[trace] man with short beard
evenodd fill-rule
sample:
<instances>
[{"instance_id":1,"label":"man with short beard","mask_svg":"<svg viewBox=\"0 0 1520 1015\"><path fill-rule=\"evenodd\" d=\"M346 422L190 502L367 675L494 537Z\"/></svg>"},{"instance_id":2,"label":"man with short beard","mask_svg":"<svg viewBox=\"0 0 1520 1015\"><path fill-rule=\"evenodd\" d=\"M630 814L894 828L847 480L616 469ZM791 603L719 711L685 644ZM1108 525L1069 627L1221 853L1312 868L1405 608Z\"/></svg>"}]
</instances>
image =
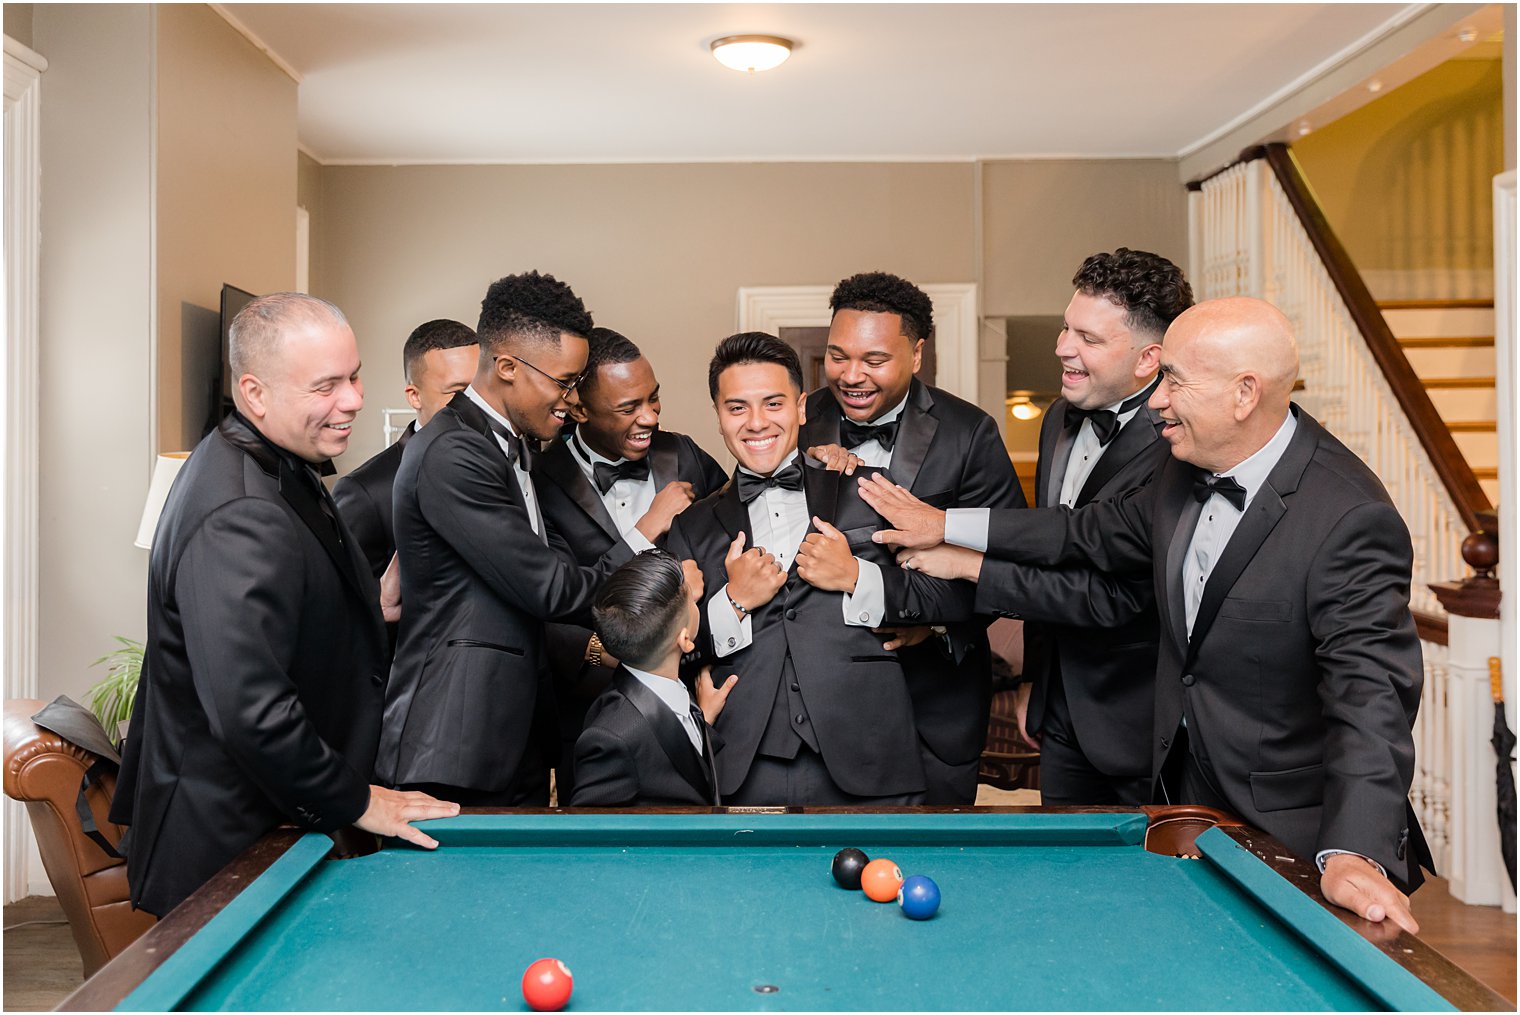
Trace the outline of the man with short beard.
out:
<instances>
[{"instance_id":1,"label":"man with short beard","mask_svg":"<svg viewBox=\"0 0 1520 1015\"><path fill-rule=\"evenodd\" d=\"M604 575L632 555L622 543L612 548L596 569L579 567L548 544L545 524L529 474L533 442L553 439L568 416L567 400L584 370L592 318L569 286L548 275L531 272L499 279L487 291L476 332L483 351L475 378L408 443L395 482L394 508L403 605L399 643L386 697L377 773L390 782L470 805L543 806L548 802L548 775L531 731L541 683L547 683L543 622L565 620L588 623L590 603Z\"/></svg>"}]
</instances>

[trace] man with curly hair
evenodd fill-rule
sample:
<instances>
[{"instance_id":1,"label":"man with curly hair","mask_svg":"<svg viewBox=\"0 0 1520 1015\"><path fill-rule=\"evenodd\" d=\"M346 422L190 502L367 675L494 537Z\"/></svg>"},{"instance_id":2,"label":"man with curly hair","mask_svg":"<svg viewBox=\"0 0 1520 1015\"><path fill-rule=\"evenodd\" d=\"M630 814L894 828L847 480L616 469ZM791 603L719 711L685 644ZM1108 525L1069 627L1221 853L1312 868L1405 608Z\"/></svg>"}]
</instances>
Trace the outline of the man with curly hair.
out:
<instances>
[{"instance_id":1,"label":"man with curly hair","mask_svg":"<svg viewBox=\"0 0 1520 1015\"><path fill-rule=\"evenodd\" d=\"M812 393L800 442L817 458L828 458L830 448L846 448L867 466L887 469L895 481L941 507L1022 507L1026 503L994 420L979 408L916 378L925 345L933 336L933 309L930 297L911 282L881 271L844 278L831 295L833 315L824 362L827 389ZM903 625L880 630L884 647L900 657L913 703L927 790L927 804L968 804L974 801L980 756L985 744L991 702L991 659L986 630L988 618L945 626Z\"/></svg>"},{"instance_id":2,"label":"man with curly hair","mask_svg":"<svg viewBox=\"0 0 1520 1015\"><path fill-rule=\"evenodd\" d=\"M1020 614L1025 620L1025 682L1018 687L1017 712L1022 736L1041 747L1041 791L1044 802L1057 805L1141 804L1150 802L1151 731L1158 632L1158 619L1148 577L1123 580L1083 569L1055 572L1018 568ZM1160 416L1145 404L1156 387L1162 336L1175 318L1193 304L1192 292L1180 268L1159 254L1121 248L1087 257L1073 278L1074 289L1054 351L1062 365L1062 395L1051 406L1042 423L1036 479L1037 507L1075 507L1118 497L1147 481L1166 457L1168 445L1157 436ZM1060 586L1085 585L1078 615Z\"/></svg>"},{"instance_id":3,"label":"man with curly hair","mask_svg":"<svg viewBox=\"0 0 1520 1015\"><path fill-rule=\"evenodd\" d=\"M408 442L395 482L394 511L403 604L399 642L386 696L377 774L389 784L427 790L440 798L473 805L542 806L548 803L547 771L533 733L535 709L547 672L544 656L544 621L589 622L591 600L604 576L632 555L626 544L617 542L594 567L579 567L548 544L545 525L529 475L534 442L553 439L568 415L568 401L585 367L592 318L569 285L535 271L499 279L486 293L477 329L482 355L473 381Z\"/></svg>"}]
</instances>

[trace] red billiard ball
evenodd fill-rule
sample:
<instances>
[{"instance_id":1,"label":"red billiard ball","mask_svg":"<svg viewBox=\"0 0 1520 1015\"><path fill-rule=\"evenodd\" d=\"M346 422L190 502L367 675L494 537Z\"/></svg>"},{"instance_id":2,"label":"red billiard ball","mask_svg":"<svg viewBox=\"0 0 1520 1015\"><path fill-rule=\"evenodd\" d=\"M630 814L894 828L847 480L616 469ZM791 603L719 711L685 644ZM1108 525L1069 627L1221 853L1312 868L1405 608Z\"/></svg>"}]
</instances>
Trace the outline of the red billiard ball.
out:
<instances>
[{"instance_id":1,"label":"red billiard ball","mask_svg":"<svg viewBox=\"0 0 1520 1015\"><path fill-rule=\"evenodd\" d=\"M866 896L874 901L884 903L895 901L903 880L903 875L899 867L889 859L879 858L869 862L863 870L861 878L861 886Z\"/></svg>"},{"instance_id":2,"label":"red billiard ball","mask_svg":"<svg viewBox=\"0 0 1520 1015\"><path fill-rule=\"evenodd\" d=\"M555 958L543 958L532 963L524 973L522 981L523 996L530 1007L536 1011L559 1011L564 1008L570 999L573 987L572 974L565 964Z\"/></svg>"}]
</instances>

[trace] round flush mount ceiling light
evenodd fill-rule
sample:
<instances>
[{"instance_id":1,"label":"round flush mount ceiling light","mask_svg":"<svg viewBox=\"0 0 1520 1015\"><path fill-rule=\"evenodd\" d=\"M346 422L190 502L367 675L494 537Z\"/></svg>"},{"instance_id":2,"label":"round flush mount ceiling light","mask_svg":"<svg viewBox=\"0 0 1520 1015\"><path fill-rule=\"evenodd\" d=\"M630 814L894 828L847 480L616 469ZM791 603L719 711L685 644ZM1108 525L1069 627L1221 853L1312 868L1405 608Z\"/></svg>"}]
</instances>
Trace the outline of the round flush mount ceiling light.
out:
<instances>
[{"instance_id":1,"label":"round flush mount ceiling light","mask_svg":"<svg viewBox=\"0 0 1520 1015\"><path fill-rule=\"evenodd\" d=\"M791 40L776 36L762 35L736 35L717 39L710 44L713 55L723 65L737 71L752 73L773 69L787 60L794 44Z\"/></svg>"}]
</instances>

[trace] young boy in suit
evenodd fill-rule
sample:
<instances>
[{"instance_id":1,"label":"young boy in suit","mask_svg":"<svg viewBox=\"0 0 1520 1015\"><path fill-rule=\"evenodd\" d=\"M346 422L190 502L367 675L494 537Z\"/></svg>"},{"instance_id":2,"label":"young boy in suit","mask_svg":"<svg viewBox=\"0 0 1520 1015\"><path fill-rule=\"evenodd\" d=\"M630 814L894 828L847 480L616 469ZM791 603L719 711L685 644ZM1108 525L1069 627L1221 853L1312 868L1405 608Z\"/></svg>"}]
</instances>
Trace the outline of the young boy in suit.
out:
<instances>
[{"instance_id":1,"label":"young boy in suit","mask_svg":"<svg viewBox=\"0 0 1520 1015\"><path fill-rule=\"evenodd\" d=\"M662 550L651 549L638 554L612 574L593 602L593 622L604 646L621 662L608 688L592 704L574 752L575 789L570 802L574 806L716 805L720 802L714 756L716 736L709 731L739 677L730 675L721 688L715 687L705 669L696 678L696 704L678 676L682 655L694 650L700 622L696 591L688 583L680 561Z\"/></svg>"}]
</instances>

